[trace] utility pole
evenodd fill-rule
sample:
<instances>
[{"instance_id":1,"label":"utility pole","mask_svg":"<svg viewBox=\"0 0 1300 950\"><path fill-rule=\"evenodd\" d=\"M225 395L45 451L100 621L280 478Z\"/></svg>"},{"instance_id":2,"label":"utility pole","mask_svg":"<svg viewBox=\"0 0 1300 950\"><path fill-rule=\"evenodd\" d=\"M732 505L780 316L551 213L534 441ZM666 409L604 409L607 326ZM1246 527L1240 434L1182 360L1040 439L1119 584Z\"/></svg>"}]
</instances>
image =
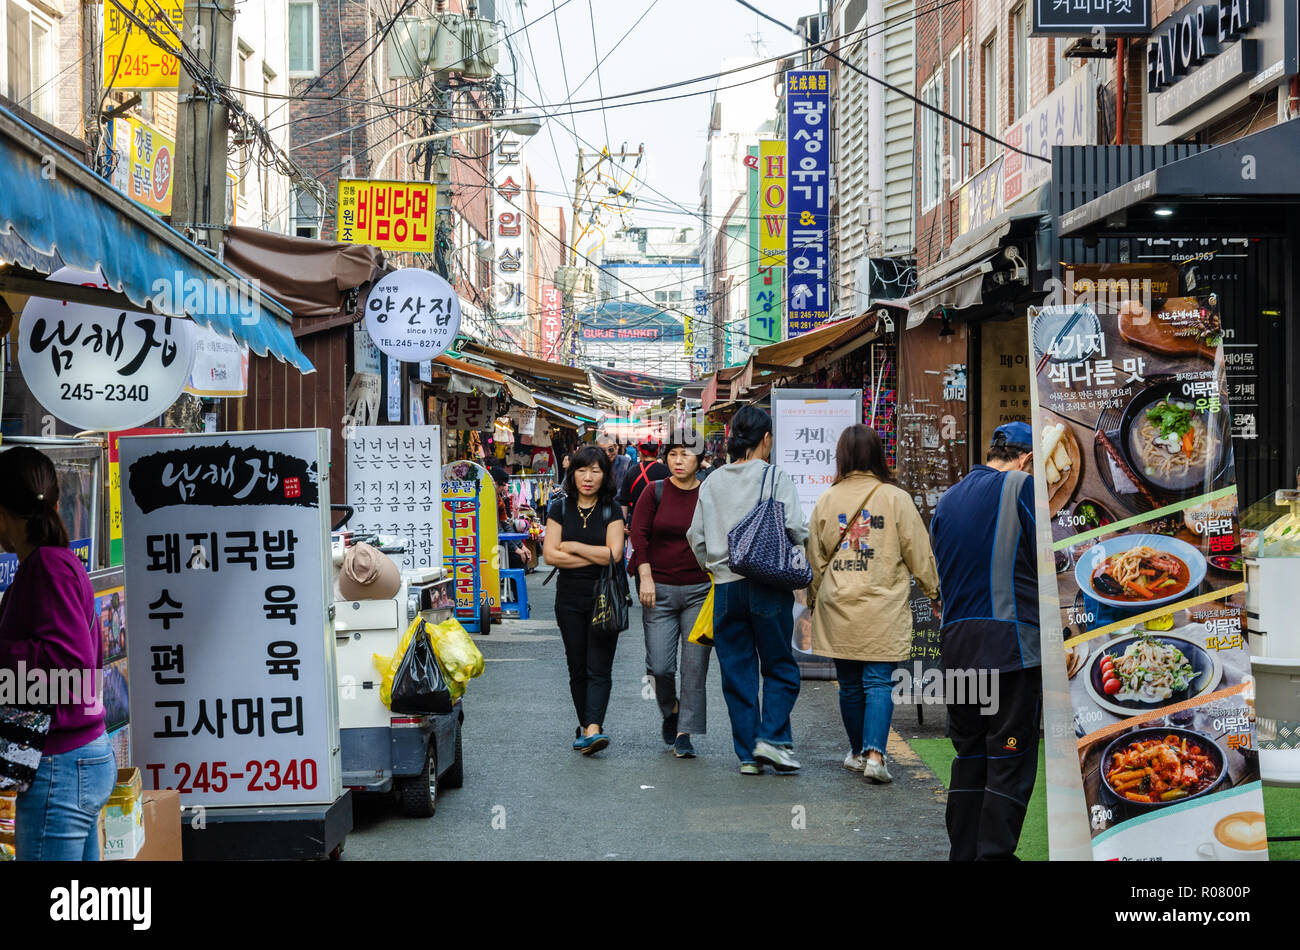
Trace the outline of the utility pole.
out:
<instances>
[{"instance_id":1,"label":"utility pole","mask_svg":"<svg viewBox=\"0 0 1300 950\"><path fill-rule=\"evenodd\" d=\"M219 248L226 226L226 206L228 110L212 89L196 85L182 58L178 84L178 109L175 140L176 162L172 216L172 225L183 233L193 229L197 242L212 250ZM182 40L208 68L218 83L227 87L230 81L235 0L186 0L183 10Z\"/></svg>"}]
</instances>

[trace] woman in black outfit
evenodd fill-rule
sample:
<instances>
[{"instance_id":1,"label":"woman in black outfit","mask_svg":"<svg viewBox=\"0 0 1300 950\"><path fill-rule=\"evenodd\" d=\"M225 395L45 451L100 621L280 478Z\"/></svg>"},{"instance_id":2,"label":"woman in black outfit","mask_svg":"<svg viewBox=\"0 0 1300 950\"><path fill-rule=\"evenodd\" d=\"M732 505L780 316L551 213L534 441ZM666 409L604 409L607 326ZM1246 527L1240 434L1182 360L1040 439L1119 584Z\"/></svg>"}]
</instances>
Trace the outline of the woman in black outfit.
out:
<instances>
[{"instance_id":1,"label":"woman in black outfit","mask_svg":"<svg viewBox=\"0 0 1300 950\"><path fill-rule=\"evenodd\" d=\"M605 452L594 446L586 446L573 453L564 483L565 497L552 503L548 512L543 551L544 560L558 571L555 612L566 654L572 695L579 722L572 748L588 756L608 746L610 739L602 731L611 689L611 674L618 634L593 634L590 629L596 583L606 565L612 563L617 571L622 569L625 529L621 508L615 503L612 467Z\"/></svg>"}]
</instances>

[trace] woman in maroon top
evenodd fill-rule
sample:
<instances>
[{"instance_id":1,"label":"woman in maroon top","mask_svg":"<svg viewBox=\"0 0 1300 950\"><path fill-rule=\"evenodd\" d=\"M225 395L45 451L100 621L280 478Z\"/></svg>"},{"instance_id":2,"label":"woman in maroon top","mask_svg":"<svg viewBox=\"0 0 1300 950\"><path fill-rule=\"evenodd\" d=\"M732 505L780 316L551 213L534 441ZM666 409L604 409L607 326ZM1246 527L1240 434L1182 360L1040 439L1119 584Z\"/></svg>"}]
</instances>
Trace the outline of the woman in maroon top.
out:
<instances>
[{"instance_id":1,"label":"woman in maroon top","mask_svg":"<svg viewBox=\"0 0 1300 950\"><path fill-rule=\"evenodd\" d=\"M695 757L691 736L706 733L706 678L711 648L687 639L710 589L710 577L701 570L686 538L696 507L700 482L697 477L701 455L689 433L675 433L666 446L665 460L672 477L651 483L640 494L631 523L632 565L638 575L647 651L647 672L653 677L662 720L662 737L680 759ZM681 686L678 700L677 673L679 648L681 653Z\"/></svg>"},{"instance_id":2,"label":"woman in maroon top","mask_svg":"<svg viewBox=\"0 0 1300 950\"><path fill-rule=\"evenodd\" d=\"M93 609L93 590L85 567L69 547L68 533L58 512L59 487L54 466L47 456L28 446L0 451L0 548L17 555L20 563L12 583L0 599L0 670L44 670L47 682L63 683L57 694L46 698L54 708L50 732L32 785L17 797L16 848L18 860L99 860L97 819L110 794L116 778L116 763L105 729L104 709L99 687L102 680L103 652L99 616Z\"/></svg>"}]
</instances>

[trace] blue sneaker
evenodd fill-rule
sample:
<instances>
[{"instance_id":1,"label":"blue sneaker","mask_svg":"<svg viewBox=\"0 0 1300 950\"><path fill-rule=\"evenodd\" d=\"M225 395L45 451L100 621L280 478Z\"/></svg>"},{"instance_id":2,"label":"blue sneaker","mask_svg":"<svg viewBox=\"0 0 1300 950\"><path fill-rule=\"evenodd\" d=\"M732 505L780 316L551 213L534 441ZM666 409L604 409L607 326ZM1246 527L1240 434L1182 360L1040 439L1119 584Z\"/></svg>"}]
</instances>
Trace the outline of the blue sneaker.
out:
<instances>
[{"instance_id":1,"label":"blue sneaker","mask_svg":"<svg viewBox=\"0 0 1300 950\"><path fill-rule=\"evenodd\" d=\"M574 748L582 752L583 755L589 756L605 748L609 745L610 741L609 737L601 733L598 733L591 736L581 738L575 743Z\"/></svg>"}]
</instances>

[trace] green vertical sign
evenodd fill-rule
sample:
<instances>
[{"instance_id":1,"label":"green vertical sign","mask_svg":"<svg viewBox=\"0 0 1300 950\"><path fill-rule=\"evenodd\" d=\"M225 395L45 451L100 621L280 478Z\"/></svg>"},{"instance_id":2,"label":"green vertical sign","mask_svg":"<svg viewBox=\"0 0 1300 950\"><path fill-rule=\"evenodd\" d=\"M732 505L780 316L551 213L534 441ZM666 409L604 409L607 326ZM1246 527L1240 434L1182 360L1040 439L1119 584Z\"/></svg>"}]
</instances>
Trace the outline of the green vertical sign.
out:
<instances>
[{"instance_id":1,"label":"green vertical sign","mask_svg":"<svg viewBox=\"0 0 1300 950\"><path fill-rule=\"evenodd\" d=\"M759 200L760 176L758 164L759 146L751 146L746 150L751 159L748 163L748 325L749 343L751 347L766 345L781 340L782 308L785 297L782 281L783 267L760 266L760 209Z\"/></svg>"}]
</instances>

